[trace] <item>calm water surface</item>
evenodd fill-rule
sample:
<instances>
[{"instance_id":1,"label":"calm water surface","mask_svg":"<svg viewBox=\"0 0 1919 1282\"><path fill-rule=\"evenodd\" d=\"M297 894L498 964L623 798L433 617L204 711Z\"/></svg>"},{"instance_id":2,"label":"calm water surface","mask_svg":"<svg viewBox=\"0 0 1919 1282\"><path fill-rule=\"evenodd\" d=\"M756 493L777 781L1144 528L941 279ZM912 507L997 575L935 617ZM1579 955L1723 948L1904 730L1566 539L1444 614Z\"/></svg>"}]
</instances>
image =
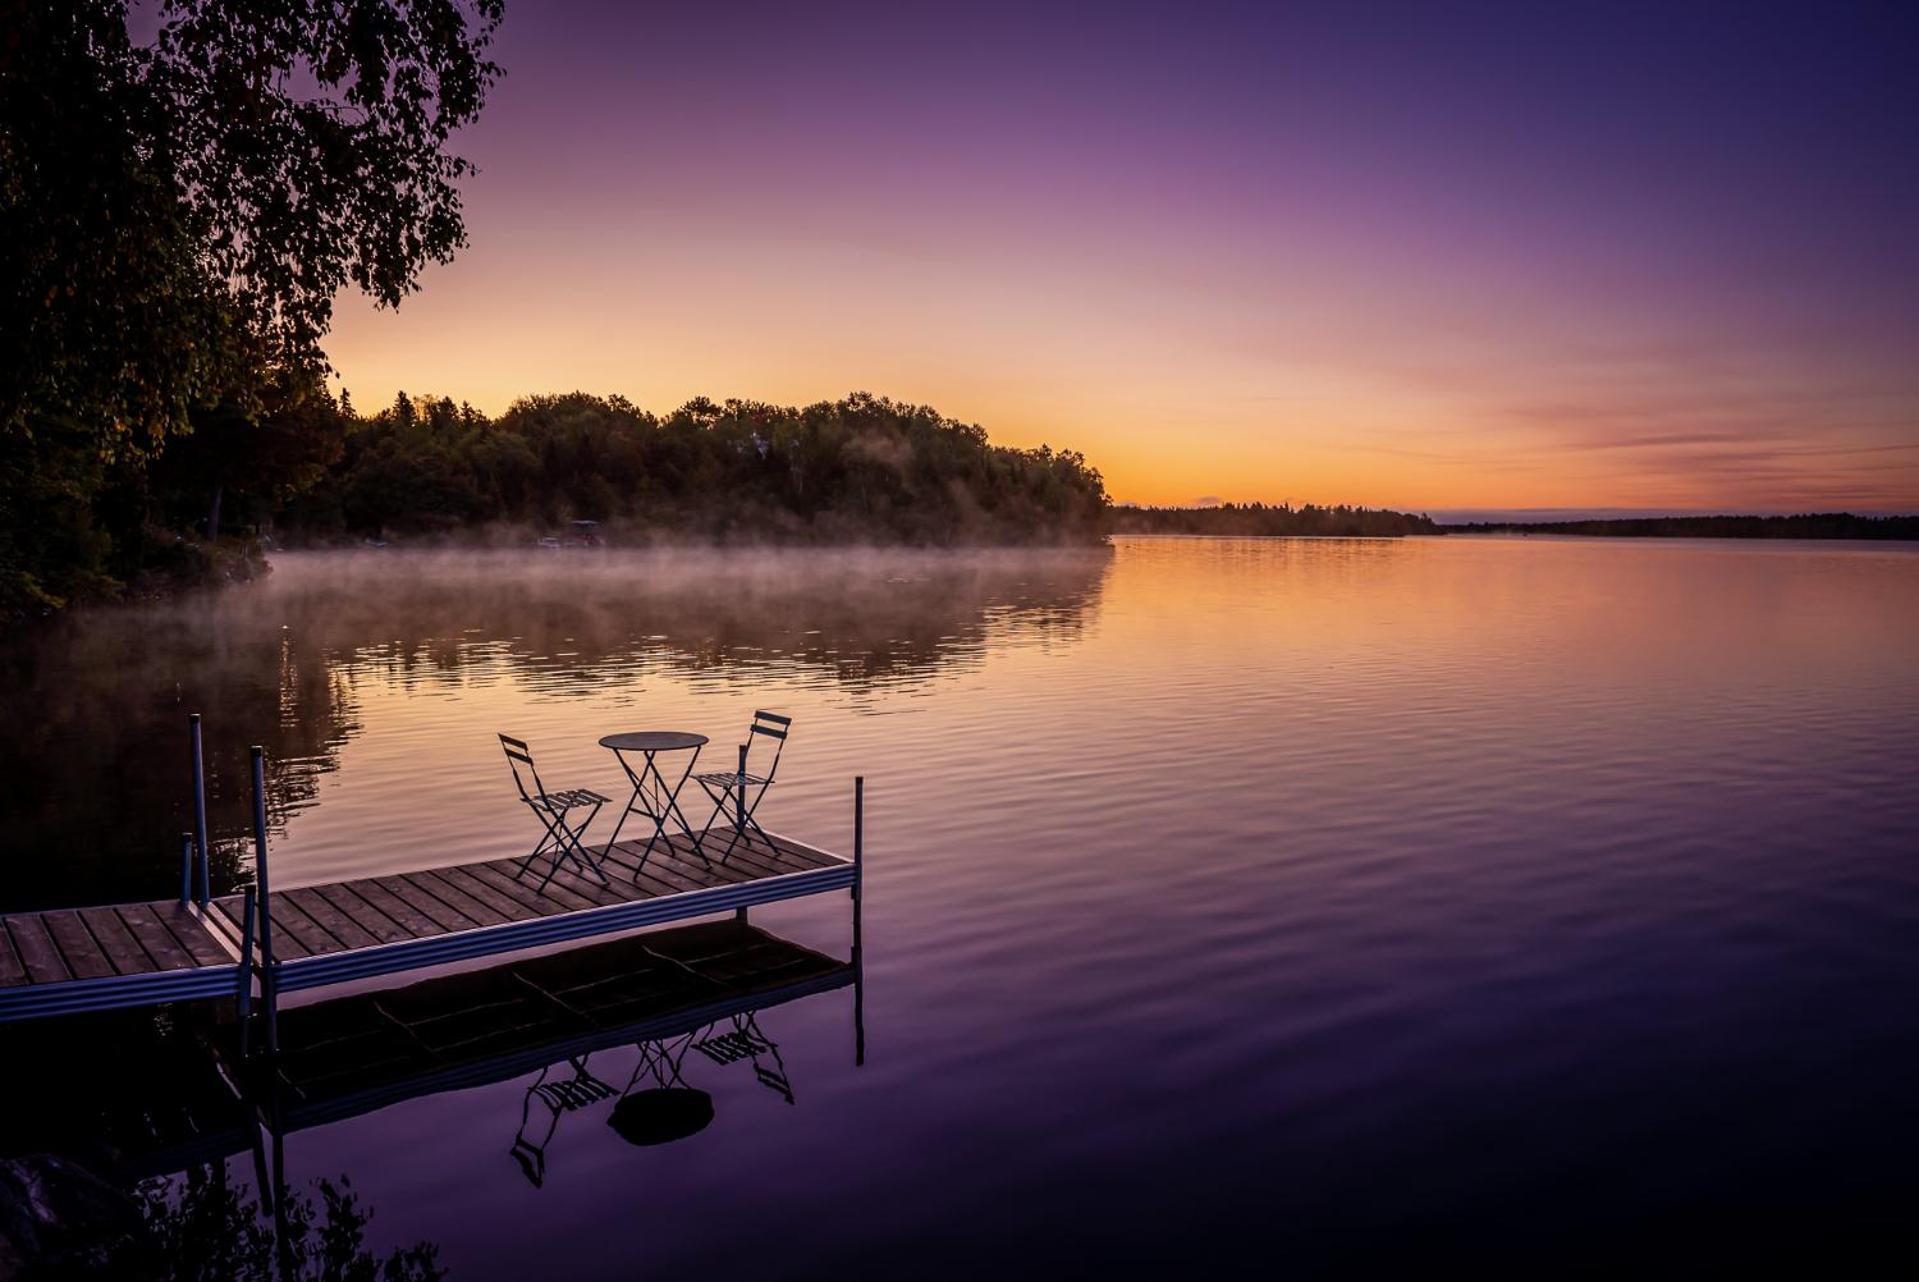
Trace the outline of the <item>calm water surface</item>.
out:
<instances>
[{"instance_id":1,"label":"calm water surface","mask_svg":"<svg viewBox=\"0 0 1919 1282\"><path fill-rule=\"evenodd\" d=\"M639 1149L606 1124L610 1103L562 1117L538 1188L509 1157L532 1076L412 1101L288 1137L288 1178L352 1177L381 1248L431 1241L453 1278L662 1276L676 1268L782 1275L1121 1274L1149 1265L1312 1276L1465 1261L1531 1273L1749 1267L1800 1252L1909 1252L1919 1126L1919 554L1873 546L1454 539L1389 541L1117 540L1111 552L983 555L282 555L269 582L211 597L73 618L0 652L8 704L5 909L169 893L184 815L183 713L205 712L227 879L239 865L245 745L264 741L274 761L275 887L522 852L533 836L497 752L496 730L530 740L551 783L619 791L599 735L622 729L695 729L724 757L757 706L791 714L795 733L765 815L779 831L845 849L854 774L868 778L864 1066L855 1068L850 989L763 1012L795 1100L738 1066L689 1058L687 1079L715 1097L713 1125L683 1142ZM851 917L838 895L754 912L782 937L844 956ZM642 1050L600 1051L593 1072L624 1084Z\"/></svg>"}]
</instances>

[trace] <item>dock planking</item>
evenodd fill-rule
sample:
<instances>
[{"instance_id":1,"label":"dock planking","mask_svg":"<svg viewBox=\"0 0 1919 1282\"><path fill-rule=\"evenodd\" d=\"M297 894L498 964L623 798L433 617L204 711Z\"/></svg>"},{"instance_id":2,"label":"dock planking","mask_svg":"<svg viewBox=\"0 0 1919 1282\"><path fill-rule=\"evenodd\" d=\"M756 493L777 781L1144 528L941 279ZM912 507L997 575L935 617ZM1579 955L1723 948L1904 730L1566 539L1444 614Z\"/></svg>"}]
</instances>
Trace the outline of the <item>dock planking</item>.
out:
<instances>
[{"instance_id":1,"label":"dock planking","mask_svg":"<svg viewBox=\"0 0 1919 1282\"><path fill-rule=\"evenodd\" d=\"M547 868L544 859L525 871L517 858L500 858L397 874L385 874L284 891L275 890L271 897L274 961L285 963L574 914L845 866L847 861L775 835L772 842L750 835L741 839L724 862L716 857L723 839L708 838L714 854L705 862L685 837L656 841L650 854L640 839L591 849L606 871L607 883L567 865L541 887ZM237 941L243 909L239 895L213 900L212 916Z\"/></svg>"},{"instance_id":2,"label":"dock planking","mask_svg":"<svg viewBox=\"0 0 1919 1282\"><path fill-rule=\"evenodd\" d=\"M550 872L545 858L524 869L518 858L498 858L274 891L260 919L271 926L271 967L276 990L313 987L655 925L857 885L857 862L780 837L744 836L722 861L723 835L708 838L708 859L686 837L591 848L606 879L568 864ZM199 906L175 900L0 915L0 1019L235 994L250 979L242 960L246 895L228 895Z\"/></svg>"},{"instance_id":3,"label":"dock planking","mask_svg":"<svg viewBox=\"0 0 1919 1282\"><path fill-rule=\"evenodd\" d=\"M236 959L190 907L173 900L121 905L12 914L0 918L0 989L153 975L165 972L234 966Z\"/></svg>"}]
</instances>

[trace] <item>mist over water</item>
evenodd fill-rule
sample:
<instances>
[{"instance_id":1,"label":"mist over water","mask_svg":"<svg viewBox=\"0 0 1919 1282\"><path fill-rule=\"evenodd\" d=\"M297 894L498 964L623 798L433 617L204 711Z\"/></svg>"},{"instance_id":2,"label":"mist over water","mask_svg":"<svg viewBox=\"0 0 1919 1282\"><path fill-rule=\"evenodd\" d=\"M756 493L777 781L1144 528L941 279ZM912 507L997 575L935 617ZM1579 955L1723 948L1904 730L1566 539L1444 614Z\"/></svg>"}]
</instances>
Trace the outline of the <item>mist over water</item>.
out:
<instances>
[{"instance_id":1,"label":"mist over water","mask_svg":"<svg viewBox=\"0 0 1919 1282\"><path fill-rule=\"evenodd\" d=\"M275 887L519 853L532 844L493 735L528 739L550 783L624 795L601 734L650 728L703 732L723 766L756 707L794 716L793 738L764 815L777 831L844 849L855 773L868 778L867 1066L851 1067L850 994L834 992L765 1014L796 1092L791 1106L742 1072L699 1066L717 1120L690 1141L638 1151L590 1112L564 1119L536 1190L507 1158L527 1080L424 1098L292 1136L286 1155L294 1179L351 1173L382 1243L438 1242L452 1277L601 1276L750 1264L755 1273L970 1276L982 1269L1092 1273L1282 1257L1302 1270L1465 1257L1544 1276L1643 1260L1733 1262L1897 1248L1913 1193L1919 1029L1919 784L1919 556L1901 548L1456 539L1380 541L1121 540L1101 552L295 554L251 588L64 620L0 655L18 737L0 768L30 784L7 803L8 907L168 894L185 814L184 713L206 713L218 827L231 850L244 834L244 746L263 741L273 759ZM847 912L838 898L754 911L766 929L843 954ZM596 1056L595 1071L624 1082L636 1051Z\"/></svg>"}]
</instances>

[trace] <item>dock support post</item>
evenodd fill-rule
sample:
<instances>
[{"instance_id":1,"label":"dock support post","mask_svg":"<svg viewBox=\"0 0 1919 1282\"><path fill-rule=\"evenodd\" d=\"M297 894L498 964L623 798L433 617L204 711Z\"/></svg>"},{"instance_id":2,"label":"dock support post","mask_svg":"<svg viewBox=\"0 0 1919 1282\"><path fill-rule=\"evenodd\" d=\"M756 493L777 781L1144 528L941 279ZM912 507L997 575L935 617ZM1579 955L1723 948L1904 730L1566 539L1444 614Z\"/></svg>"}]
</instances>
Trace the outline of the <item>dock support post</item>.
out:
<instances>
[{"instance_id":1,"label":"dock support post","mask_svg":"<svg viewBox=\"0 0 1919 1282\"><path fill-rule=\"evenodd\" d=\"M854 1013L855 1067L863 1066L865 1057L863 940L862 931L863 901L863 776L856 776L854 794L854 831L853 850L854 878L850 892L853 908L852 941L852 960L854 968Z\"/></svg>"},{"instance_id":2,"label":"dock support post","mask_svg":"<svg viewBox=\"0 0 1919 1282\"><path fill-rule=\"evenodd\" d=\"M258 744L250 748L253 789L254 829L262 987L267 1053L277 1055L277 965L272 948L272 925L268 868L264 766L264 748Z\"/></svg>"},{"instance_id":3,"label":"dock support post","mask_svg":"<svg viewBox=\"0 0 1919 1282\"><path fill-rule=\"evenodd\" d=\"M861 896L863 876L863 793L864 781L863 776L856 776L854 794L854 824L853 847L854 880L851 889L851 897L857 902Z\"/></svg>"},{"instance_id":4,"label":"dock support post","mask_svg":"<svg viewBox=\"0 0 1919 1282\"><path fill-rule=\"evenodd\" d=\"M738 761L736 781L736 809L734 825L736 834L744 833L747 815L746 800L746 774L749 750L748 744L741 744L738 749Z\"/></svg>"},{"instance_id":5,"label":"dock support post","mask_svg":"<svg viewBox=\"0 0 1919 1282\"><path fill-rule=\"evenodd\" d=\"M255 889L249 886L244 893L241 956L236 1002L240 1059L243 1063L249 1056L254 937L256 920Z\"/></svg>"},{"instance_id":6,"label":"dock support post","mask_svg":"<svg viewBox=\"0 0 1919 1282\"><path fill-rule=\"evenodd\" d=\"M187 905L193 898L193 874L195 862L195 844L194 833L182 833L182 854L180 904Z\"/></svg>"},{"instance_id":7,"label":"dock support post","mask_svg":"<svg viewBox=\"0 0 1919 1282\"><path fill-rule=\"evenodd\" d=\"M208 834L203 756L201 715L197 712L190 714L189 725L192 765L192 783L195 824L195 846L200 872L199 904L204 908L210 899Z\"/></svg>"}]
</instances>

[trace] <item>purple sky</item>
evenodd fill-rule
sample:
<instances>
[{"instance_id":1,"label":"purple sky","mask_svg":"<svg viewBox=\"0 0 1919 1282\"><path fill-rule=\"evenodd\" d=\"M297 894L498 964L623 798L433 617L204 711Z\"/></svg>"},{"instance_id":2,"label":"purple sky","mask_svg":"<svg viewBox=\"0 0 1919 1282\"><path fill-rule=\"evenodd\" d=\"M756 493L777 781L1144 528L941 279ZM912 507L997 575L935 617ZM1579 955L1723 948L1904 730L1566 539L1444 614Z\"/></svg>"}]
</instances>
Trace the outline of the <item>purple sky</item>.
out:
<instances>
[{"instance_id":1,"label":"purple sky","mask_svg":"<svg viewBox=\"0 0 1919 1282\"><path fill-rule=\"evenodd\" d=\"M405 391L453 395L494 411L529 391L618 391L659 410L699 394L806 402L861 389L936 406L1009 442L1069 444L1089 452L1120 499L1289 498L1434 507L1919 508L1919 20L1913 7L1327 5L1050 11L1028 6L644 6L519 1L496 47L508 75L461 146L483 169L467 190L472 247L395 314L344 301L331 355L363 406Z\"/></svg>"}]
</instances>

